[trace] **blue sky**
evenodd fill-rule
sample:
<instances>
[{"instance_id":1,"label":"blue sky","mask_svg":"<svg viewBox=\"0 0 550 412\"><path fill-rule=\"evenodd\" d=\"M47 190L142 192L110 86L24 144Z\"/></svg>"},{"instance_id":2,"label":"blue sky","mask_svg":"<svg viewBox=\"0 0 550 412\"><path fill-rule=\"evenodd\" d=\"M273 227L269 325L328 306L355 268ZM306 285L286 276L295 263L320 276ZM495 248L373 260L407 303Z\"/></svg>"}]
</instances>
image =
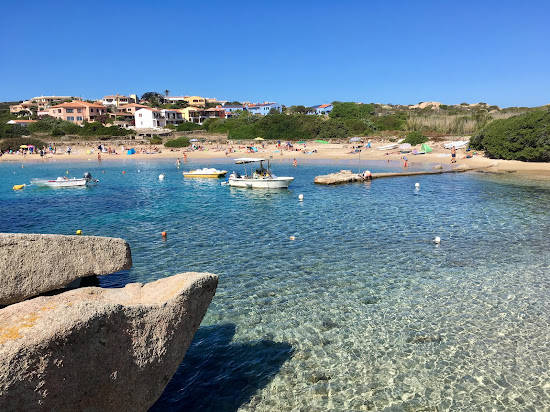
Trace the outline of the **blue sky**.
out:
<instances>
[{"instance_id":1,"label":"blue sky","mask_svg":"<svg viewBox=\"0 0 550 412\"><path fill-rule=\"evenodd\" d=\"M93 99L116 93L125 94L170 90L172 95L198 95L229 100L276 101L289 106L295 104L314 105L338 100L401 104L413 104L423 101L438 101L449 104L484 102L501 106L538 106L550 103L550 1L344 1L143 1L46 2L30 0L3 4L0 34L4 42L0 59L0 101L20 100L43 94L75 95Z\"/></svg>"}]
</instances>

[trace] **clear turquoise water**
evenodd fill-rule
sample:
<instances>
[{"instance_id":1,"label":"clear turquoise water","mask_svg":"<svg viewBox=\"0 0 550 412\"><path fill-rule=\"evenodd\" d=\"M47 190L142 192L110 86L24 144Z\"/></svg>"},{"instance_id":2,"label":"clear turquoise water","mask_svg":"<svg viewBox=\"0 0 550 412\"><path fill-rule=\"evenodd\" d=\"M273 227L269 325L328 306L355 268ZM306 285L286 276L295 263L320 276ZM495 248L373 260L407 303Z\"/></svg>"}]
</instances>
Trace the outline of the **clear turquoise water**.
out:
<instances>
[{"instance_id":1,"label":"clear turquoise water","mask_svg":"<svg viewBox=\"0 0 550 412\"><path fill-rule=\"evenodd\" d=\"M275 164L275 173L297 177L289 190L263 191L229 188L213 180L184 180L171 160L142 162L130 159L119 162L29 163L0 163L0 232L74 234L78 228L86 235L122 237L131 244L134 266L131 270L100 278L103 287L119 287L129 282L146 282L185 271L213 272L221 276L217 293L185 359L153 410L257 410L261 411L312 410L550 410L550 258L548 236L550 225L550 183L517 179L513 175L461 174L375 180L371 183L330 187L313 185L313 176L343 169L357 169L356 162L301 162L295 169L289 161ZM77 177L87 170L101 180L98 187L59 190L28 187L19 192L10 189L35 177L55 177L68 171ZM362 162L371 171L400 170L397 164ZM236 168L222 160L210 162L210 166ZM438 247L433 242L435 235L443 239ZM167 241L162 240L160 232L168 231ZM164 181L157 180L160 173L167 174ZM298 194L304 194L304 202L298 202ZM190 162L189 167L207 165Z\"/></svg>"}]
</instances>

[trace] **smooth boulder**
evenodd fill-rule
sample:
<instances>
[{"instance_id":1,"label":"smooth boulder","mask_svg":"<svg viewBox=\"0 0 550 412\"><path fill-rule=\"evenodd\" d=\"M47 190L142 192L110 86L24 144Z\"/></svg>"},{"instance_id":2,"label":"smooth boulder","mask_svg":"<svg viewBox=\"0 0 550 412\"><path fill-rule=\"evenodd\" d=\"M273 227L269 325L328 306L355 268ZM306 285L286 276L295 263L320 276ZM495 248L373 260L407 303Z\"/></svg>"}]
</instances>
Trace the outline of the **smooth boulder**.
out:
<instances>
[{"instance_id":1,"label":"smooth boulder","mask_svg":"<svg viewBox=\"0 0 550 412\"><path fill-rule=\"evenodd\" d=\"M52 296L41 296L0 309L0 411L38 410L105 411L146 411L158 398L177 369L214 295L218 279L216 275L205 273L185 273L166 278L144 285L136 283L119 289L84 288L72 290Z\"/></svg>"},{"instance_id":2,"label":"smooth boulder","mask_svg":"<svg viewBox=\"0 0 550 412\"><path fill-rule=\"evenodd\" d=\"M130 248L127 242L122 239L102 237L30 234L18 234L0 233L0 305L8 305L42 293L60 288L77 279L92 275L104 275L131 268L132 264Z\"/></svg>"}]
</instances>

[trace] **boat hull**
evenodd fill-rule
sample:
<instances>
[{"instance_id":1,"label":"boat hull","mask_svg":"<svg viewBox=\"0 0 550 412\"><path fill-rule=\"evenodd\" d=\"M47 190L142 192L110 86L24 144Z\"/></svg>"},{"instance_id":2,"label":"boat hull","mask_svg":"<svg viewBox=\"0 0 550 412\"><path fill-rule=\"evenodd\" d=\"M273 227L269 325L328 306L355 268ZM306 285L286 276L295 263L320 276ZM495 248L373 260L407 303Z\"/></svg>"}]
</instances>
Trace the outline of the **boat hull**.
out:
<instances>
[{"instance_id":1,"label":"boat hull","mask_svg":"<svg viewBox=\"0 0 550 412\"><path fill-rule=\"evenodd\" d=\"M291 184L295 177L282 177L262 179L236 178L229 177L228 181L228 185L233 187L237 187L259 189L280 189L287 188Z\"/></svg>"},{"instance_id":2,"label":"boat hull","mask_svg":"<svg viewBox=\"0 0 550 412\"><path fill-rule=\"evenodd\" d=\"M74 179L60 180L36 179L31 180L32 185L40 187L70 187L85 186L87 182L86 179L82 178L81 179L73 178Z\"/></svg>"},{"instance_id":3,"label":"boat hull","mask_svg":"<svg viewBox=\"0 0 550 412\"><path fill-rule=\"evenodd\" d=\"M220 173L206 174L187 173L183 173L184 178L220 178L225 176L227 172L228 171L225 171Z\"/></svg>"}]
</instances>

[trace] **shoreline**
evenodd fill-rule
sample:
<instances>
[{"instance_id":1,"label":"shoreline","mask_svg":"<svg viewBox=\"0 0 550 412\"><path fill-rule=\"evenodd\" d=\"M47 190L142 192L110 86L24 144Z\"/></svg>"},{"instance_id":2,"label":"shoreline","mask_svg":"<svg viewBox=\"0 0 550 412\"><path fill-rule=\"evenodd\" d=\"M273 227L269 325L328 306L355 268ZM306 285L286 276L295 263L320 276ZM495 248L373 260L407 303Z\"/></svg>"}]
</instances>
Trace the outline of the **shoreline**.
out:
<instances>
[{"instance_id":1,"label":"shoreline","mask_svg":"<svg viewBox=\"0 0 550 412\"><path fill-rule=\"evenodd\" d=\"M550 180L550 163L523 162L511 160L490 159L485 157L480 153L471 158L465 158L465 150L457 150L457 162L451 165L451 159L450 150L444 149L442 143L428 142L433 152L420 155L415 155L411 153L400 153L395 150L391 151L381 151L376 149L385 143L374 143L370 149L363 148L361 153L350 153L353 149L353 144L332 144L306 143L306 151L279 151L273 142L264 143L265 147L254 153L247 153L246 148L233 145L211 144L204 144L204 150L187 151L187 149L172 149L159 145L159 153L141 154L142 149L148 150L152 145L136 145L130 146L136 149L136 153L132 155L122 154L121 147L115 148L120 152L116 154L101 153L101 163L117 162L128 159L151 160L180 158L183 164L185 154L188 161L204 160L215 161L229 160L242 157L270 158L284 160L291 162L295 159L299 163L304 160L329 161L388 161L392 163L399 162L403 163L402 157L407 156L409 167L434 165L441 165L445 168L463 165L472 168L480 168L493 173L514 173L519 176ZM70 155L63 152L55 154L47 154L44 158L44 162L57 161L98 161L98 150L89 144L78 143L71 145L72 150ZM34 163L42 161L39 154L5 154L0 157L0 162ZM226 156L225 149L233 146L234 151Z\"/></svg>"}]
</instances>

